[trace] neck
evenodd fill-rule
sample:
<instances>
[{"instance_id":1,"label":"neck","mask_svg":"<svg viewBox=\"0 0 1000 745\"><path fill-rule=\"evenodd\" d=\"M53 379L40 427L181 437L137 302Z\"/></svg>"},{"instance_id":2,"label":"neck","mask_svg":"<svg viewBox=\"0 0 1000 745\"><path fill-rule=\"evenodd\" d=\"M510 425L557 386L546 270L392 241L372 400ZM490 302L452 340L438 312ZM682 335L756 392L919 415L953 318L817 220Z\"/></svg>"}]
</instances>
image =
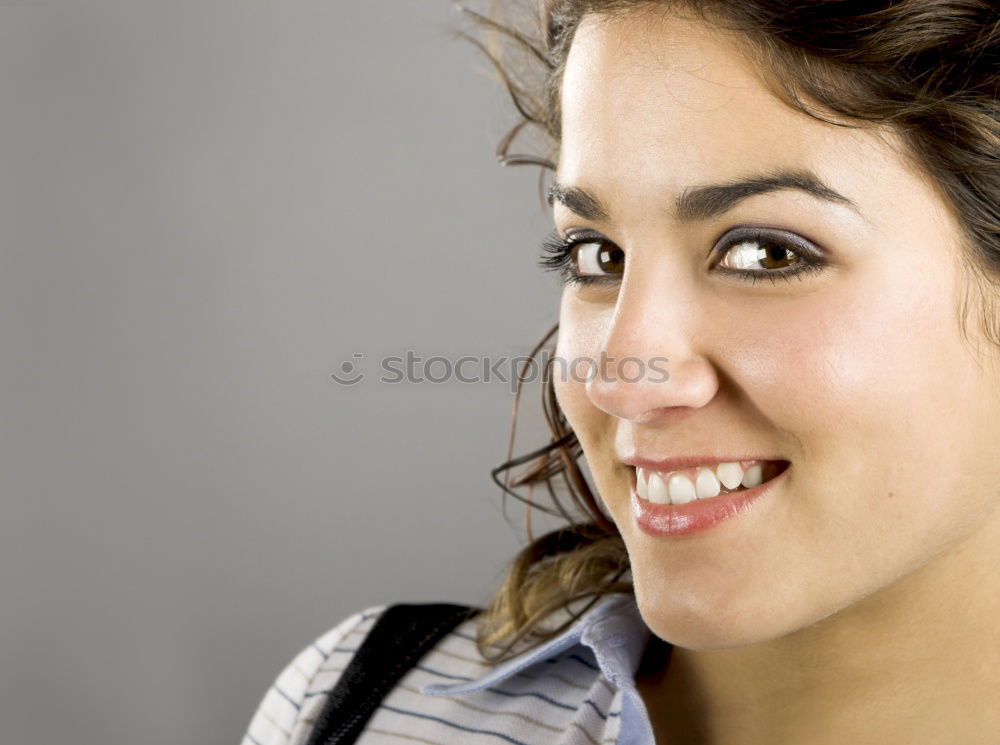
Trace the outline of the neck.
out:
<instances>
[{"instance_id":1,"label":"neck","mask_svg":"<svg viewBox=\"0 0 1000 745\"><path fill-rule=\"evenodd\" d=\"M1000 556L1000 520L995 517L962 542L949 547L921 567L853 605L792 634L763 643L737 648L699 651L675 647L659 672L637 675L637 685L648 706L658 745L728 745L732 743L781 745L908 742L974 745L996 742L1000 728Z\"/></svg>"}]
</instances>

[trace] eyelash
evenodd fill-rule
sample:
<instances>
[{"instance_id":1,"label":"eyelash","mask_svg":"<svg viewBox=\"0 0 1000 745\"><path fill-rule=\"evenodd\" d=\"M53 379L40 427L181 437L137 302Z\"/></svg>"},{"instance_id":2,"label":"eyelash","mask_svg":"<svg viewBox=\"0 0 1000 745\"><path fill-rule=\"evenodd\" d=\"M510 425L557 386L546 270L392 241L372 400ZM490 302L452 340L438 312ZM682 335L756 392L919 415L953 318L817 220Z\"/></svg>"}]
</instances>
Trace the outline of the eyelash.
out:
<instances>
[{"instance_id":1,"label":"eyelash","mask_svg":"<svg viewBox=\"0 0 1000 745\"><path fill-rule=\"evenodd\" d=\"M751 228L746 228L738 231L722 245L717 252L722 258L735 246L750 241L772 244L790 251L801 259L796 268L766 271L755 271L726 268L716 269L720 273L731 275L753 284L765 277L773 284L780 279L790 282L793 277L802 280L808 274L820 271L826 264L815 254L796 242L781 238L767 231ZM563 240L555 230L542 241L539 265L547 271L559 271L562 285L608 285L616 283L621 275L594 275L578 274L573 266L576 246L594 243L614 245L609 241L592 234L584 234Z\"/></svg>"}]
</instances>

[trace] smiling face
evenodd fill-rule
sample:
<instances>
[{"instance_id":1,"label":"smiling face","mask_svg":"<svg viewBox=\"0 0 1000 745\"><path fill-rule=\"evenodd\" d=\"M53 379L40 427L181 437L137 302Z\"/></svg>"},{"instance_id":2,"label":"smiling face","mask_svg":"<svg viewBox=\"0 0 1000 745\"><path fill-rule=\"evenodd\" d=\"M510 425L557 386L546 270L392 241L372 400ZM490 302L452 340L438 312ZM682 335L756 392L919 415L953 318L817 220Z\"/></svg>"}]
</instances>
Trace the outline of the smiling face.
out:
<instances>
[{"instance_id":1,"label":"smiling face","mask_svg":"<svg viewBox=\"0 0 1000 745\"><path fill-rule=\"evenodd\" d=\"M732 35L653 9L610 20L586 15L573 40L563 77L561 143L553 217L561 237L582 240L571 267L595 282L564 286L556 357L561 361L664 357L668 380L627 368L622 376L556 376L556 395L583 448L597 491L627 544L640 611L654 633L680 646L700 649L741 645L783 636L859 602L952 550L996 518L1000 467L1000 383L989 344L969 344L963 335L959 312L966 286L956 220L926 178L906 164L891 133L832 126L795 111L770 94ZM635 519L634 469L621 460L639 457L660 460L686 456L716 460L761 458L791 465L747 510L692 534L654 535L641 528ZM746 180L750 188L694 192L699 187Z\"/></svg>"}]
</instances>

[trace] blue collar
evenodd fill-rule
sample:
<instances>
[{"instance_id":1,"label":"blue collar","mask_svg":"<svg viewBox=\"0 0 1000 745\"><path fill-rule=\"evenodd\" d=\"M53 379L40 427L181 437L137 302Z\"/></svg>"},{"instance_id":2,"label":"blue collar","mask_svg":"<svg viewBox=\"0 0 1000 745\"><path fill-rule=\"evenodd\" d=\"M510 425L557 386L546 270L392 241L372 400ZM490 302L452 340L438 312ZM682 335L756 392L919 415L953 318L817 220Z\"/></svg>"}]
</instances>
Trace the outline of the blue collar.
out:
<instances>
[{"instance_id":1,"label":"blue collar","mask_svg":"<svg viewBox=\"0 0 1000 745\"><path fill-rule=\"evenodd\" d=\"M601 597L589 610L562 633L537 647L526 651L490 669L480 677L456 683L436 683L423 686L421 692L429 695L446 696L466 693L491 687L574 647L588 648L592 650L598 666L606 678L620 688L629 691L635 691L634 676L651 633L641 617L633 593L615 593ZM569 615L564 609L559 615L562 621Z\"/></svg>"}]
</instances>

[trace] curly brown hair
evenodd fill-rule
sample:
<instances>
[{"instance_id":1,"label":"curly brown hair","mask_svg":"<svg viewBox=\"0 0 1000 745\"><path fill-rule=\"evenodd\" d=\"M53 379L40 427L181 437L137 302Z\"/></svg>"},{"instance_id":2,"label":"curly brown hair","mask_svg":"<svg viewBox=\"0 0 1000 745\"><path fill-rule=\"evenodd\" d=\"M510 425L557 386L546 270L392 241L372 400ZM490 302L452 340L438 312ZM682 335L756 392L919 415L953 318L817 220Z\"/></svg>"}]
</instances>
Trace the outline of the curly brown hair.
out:
<instances>
[{"instance_id":1,"label":"curly brown hair","mask_svg":"<svg viewBox=\"0 0 1000 745\"><path fill-rule=\"evenodd\" d=\"M883 127L899 135L904 160L928 178L961 225L965 264L980 291L980 324L987 339L1000 345L1000 329L995 294L1000 276L1000 9L990 0L545 0L528 5L506 0L482 12L458 5L483 38L459 30L458 35L478 47L489 59L521 119L497 144L497 157L503 165L539 165L541 177L555 169L561 134L560 89L563 69L575 31L586 14L614 17L641 9L664 7L688 11L707 23L742 34L746 52L774 94L789 105L821 121L844 127ZM498 661L511 657L523 639L532 647L559 633L604 594L632 591L628 555L620 534L590 488L578 462L583 450L557 403L549 366L544 364L542 404L552 441L538 450L503 462L490 474L506 493L565 520L568 526L533 539L528 525L529 544L513 558L503 581L479 617L478 648L485 658ZM511 154L514 139L533 126L549 144L544 155ZM589 599L589 604L552 629L542 623L552 612ZM534 486L544 483L554 507L535 504ZM557 323L531 351L533 361L558 332ZM574 515L556 492L559 485L567 489ZM513 435L525 363L515 393ZM968 291L960 309L964 329L970 302ZM526 469L512 479L510 470L522 466ZM512 490L527 486L527 498Z\"/></svg>"}]
</instances>

